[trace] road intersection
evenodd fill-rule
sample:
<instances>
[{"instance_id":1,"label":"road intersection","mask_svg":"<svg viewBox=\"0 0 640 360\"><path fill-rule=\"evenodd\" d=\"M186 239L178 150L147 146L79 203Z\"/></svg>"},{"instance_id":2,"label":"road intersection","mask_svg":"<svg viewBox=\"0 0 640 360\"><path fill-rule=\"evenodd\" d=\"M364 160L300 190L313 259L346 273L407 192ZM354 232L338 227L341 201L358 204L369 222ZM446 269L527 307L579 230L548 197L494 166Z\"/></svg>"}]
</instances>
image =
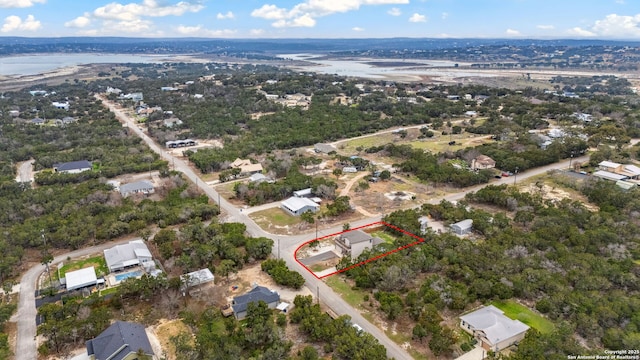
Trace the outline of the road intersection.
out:
<instances>
[{"instance_id":1,"label":"road intersection","mask_svg":"<svg viewBox=\"0 0 640 360\"><path fill-rule=\"evenodd\" d=\"M120 121L138 136L156 153L173 165L174 169L181 172L212 200L220 205L220 209L226 213L228 221L237 222L245 224L249 235L256 237L267 237L277 241L277 245L273 250L274 255L283 258L290 269L297 271L305 278L306 285L334 314L351 316L353 322L359 324L386 348L388 357L398 359L413 359L405 349L388 338L384 332L367 320L328 286L305 269L294 259L294 252L299 245L313 239L314 234L289 235L275 235L266 232L244 213L219 195L217 191L200 178L186 162L167 151L147 135L124 110L100 95L95 96L113 112ZM36 313L35 302L35 288L38 277L44 270L44 265L35 265L22 276L18 310L12 319L18 323L18 328L16 352L20 359L37 359L37 352L35 339L37 330L35 322ZM129 239L97 245L58 256L53 260L54 264L64 260L68 257L77 257L98 252L117 244L127 242ZM568 168L569 160L526 171L518 174L518 180L522 180L545 173L550 170ZM438 198L431 199L429 203L438 203L442 200L455 201L462 199L468 193L476 191L489 184L484 184L462 190L457 193ZM375 216L350 223L352 228L366 225L381 220L381 216ZM342 225L337 225L331 228L321 230L318 236L322 236L342 231ZM490 184L505 184L513 182L511 176L490 182ZM578 158L574 158L573 161L587 161L588 155Z\"/></svg>"}]
</instances>

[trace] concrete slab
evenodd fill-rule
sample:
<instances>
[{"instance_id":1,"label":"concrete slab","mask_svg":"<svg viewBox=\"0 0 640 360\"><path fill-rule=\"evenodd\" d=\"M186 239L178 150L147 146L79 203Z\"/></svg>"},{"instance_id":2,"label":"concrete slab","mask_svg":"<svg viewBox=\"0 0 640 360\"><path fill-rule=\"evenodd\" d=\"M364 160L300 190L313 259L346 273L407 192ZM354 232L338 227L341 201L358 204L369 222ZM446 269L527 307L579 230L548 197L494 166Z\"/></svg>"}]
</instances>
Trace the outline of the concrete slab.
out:
<instances>
[{"instance_id":1,"label":"concrete slab","mask_svg":"<svg viewBox=\"0 0 640 360\"><path fill-rule=\"evenodd\" d=\"M468 352L455 359L456 360L483 360L486 356L486 351L479 345L475 347L475 348Z\"/></svg>"}]
</instances>

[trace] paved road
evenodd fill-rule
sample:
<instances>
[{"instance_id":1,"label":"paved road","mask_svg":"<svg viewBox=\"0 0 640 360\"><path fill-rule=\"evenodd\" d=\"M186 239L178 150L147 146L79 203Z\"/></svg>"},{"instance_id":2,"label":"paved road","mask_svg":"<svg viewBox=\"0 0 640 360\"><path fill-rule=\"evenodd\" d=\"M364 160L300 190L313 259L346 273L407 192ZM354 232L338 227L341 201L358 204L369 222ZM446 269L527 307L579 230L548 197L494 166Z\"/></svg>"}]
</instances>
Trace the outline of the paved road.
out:
<instances>
[{"instance_id":1,"label":"paved road","mask_svg":"<svg viewBox=\"0 0 640 360\"><path fill-rule=\"evenodd\" d=\"M34 340L36 333L36 320L35 294L36 284L40 275L45 271L45 266L41 264L33 267L26 272L21 279L19 300L17 312L13 316L11 321L17 321L17 332L16 359L23 359L28 360L37 358L36 344ZM69 257L74 258L93 254L104 250L118 244L127 243L131 239L125 239L102 244L88 248L78 250L57 256L53 260L52 265L64 261Z\"/></svg>"},{"instance_id":2,"label":"paved road","mask_svg":"<svg viewBox=\"0 0 640 360\"><path fill-rule=\"evenodd\" d=\"M266 232L248 217L218 195L216 191L201 180L195 172L182 159L174 157L145 134L124 111L102 97L96 95L115 115L121 121L131 129L154 151L174 165L176 170L180 171L213 200L219 203L221 208L227 213L230 221L236 221L245 224L248 232L251 236L278 239L278 245L273 251L275 255L280 254L290 268L301 273L305 279L307 287L320 297L321 301L338 315L349 314L354 322L360 325L377 339L387 350L387 356L399 359L413 359L406 351L390 339L377 327L370 323L323 282L304 269L294 258L294 250L302 243L311 239L313 235L278 236ZM34 293L37 279L44 270L44 265L37 265L26 272L21 281L21 288L18 311L13 318L18 320L18 332L16 353L20 354L18 359L35 359L37 354L34 339L36 332L35 318L36 314ZM70 257L78 257L98 252L120 243L125 243L129 240L121 240L116 242L107 243L61 255L54 259L54 264ZM531 170L516 176L518 180L541 174L552 169L568 168L569 161L562 162ZM479 185L445 197L432 199L429 203L437 203L444 199L449 201L460 200L469 192L476 191L486 185ZM351 224L352 228L369 224L380 220L379 216L356 221ZM322 236L342 231L342 224L318 232ZM509 177L492 182L493 184L512 183L516 177ZM585 156L572 160L583 161L589 158Z\"/></svg>"}]
</instances>

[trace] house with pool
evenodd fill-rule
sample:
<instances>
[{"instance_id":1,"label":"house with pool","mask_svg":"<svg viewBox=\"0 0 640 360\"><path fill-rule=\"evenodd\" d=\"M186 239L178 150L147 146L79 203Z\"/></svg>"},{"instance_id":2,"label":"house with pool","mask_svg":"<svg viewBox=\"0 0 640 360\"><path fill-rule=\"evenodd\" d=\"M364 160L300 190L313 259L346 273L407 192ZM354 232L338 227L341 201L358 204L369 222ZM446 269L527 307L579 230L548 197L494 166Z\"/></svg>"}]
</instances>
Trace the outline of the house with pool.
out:
<instances>
[{"instance_id":1,"label":"house with pool","mask_svg":"<svg viewBox=\"0 0 640 360\"><path fill-rule=\"evenodd\" d=\"M104 250L104 255L108 268L110 272L119 272L139 266L144 266L148 263L153 261L151 253L143 240L138 239L131 241L127 244L117 245L109 249Z\"/></svg>"}]
</instances>

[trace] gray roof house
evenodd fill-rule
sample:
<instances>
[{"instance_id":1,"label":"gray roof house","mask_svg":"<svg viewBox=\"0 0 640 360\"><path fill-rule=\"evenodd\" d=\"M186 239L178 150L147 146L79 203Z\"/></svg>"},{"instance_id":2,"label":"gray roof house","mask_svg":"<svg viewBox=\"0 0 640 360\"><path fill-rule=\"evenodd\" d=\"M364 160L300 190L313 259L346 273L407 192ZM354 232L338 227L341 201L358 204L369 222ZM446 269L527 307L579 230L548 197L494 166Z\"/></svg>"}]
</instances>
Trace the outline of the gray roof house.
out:
<instances>
[{"instance_id":1,"label":"gray roof house","mask_svg":"<svg viewBox=\"0 0 640 360\"><path fill-rule=\"evenodd\" d=\"M247 293L234 298L231 305L233 310L234 316L239 320L247 316L247 308L249 303L262 301L265 302L270 309L275 309L280 300L280 296L277 292L262 286L256 286Z\"/></svg>"},{"instance_id":2,"label":"gray roof house","mask_svg":"<svg viewBox=\"0 0 640 360\"><path fill-rule=\"evenodd\" d=\"M93 168L90 162L86 160L77 161L62 163L53 164L53 168L55 172L72 174L90 170Z\"/></svg>"},{"instance_id":3,"label":"gray roof house","mask_svg":"<svg viewBox=\"0 0 640 360\"><path fill-rule=\"evenodd\" d=\"M141 324L121 321L117 321L95 338L86 342L87 353L92 360L129 360L138 359L137 353L141 350L145 355L154 356L152 348L144 328Z\"/></svg>"},{"instance_id":4,"label":"gray roof house","mask_svg":"<svg viewBox=\"0 0 640 360\"><path fill-rule=\"evenodd\" d=\"M482 348L489 351L498 352L514 344L516 344L523 339L529 326L517 320L513 320L505 316L504 312L492 305L489 305L473 312L467 314L460 317L460 327L472 335L481 342Z\"/></svg>"},{"instance_id":5,"label":"gray roof house","mask_svg":"<svg viewBox=\"0 0 640 360\"><path fill-rule=\"evenodd\" d=\"M310 211L314 213L320 209L320 205L307 198L291 197L281 202L281 208L286 212L293 216L300 216L305 212Z\"/></svg>"},{"instance_id":6,"label":"gray roof house","mask_svg":"<svg viewBox=\"0 0 640 360\"><path fill-rule=\"evenodd\" d=\"M464 235L470 233L472 230L473 220L471 219L466 219L459 222L452 224L450 227L453 232L458 235Z\"/></svg>"},{"instance_id":7,"label":"gray roof house","mask_svg":"<svg viewBox=\"0 0 640 360\"><path fill-rule=\"evenodd\" d=\"M352 231L345 232L335 238L334 241L336 250L343 256L350 256L353 260L359 257L365 249L370 249L374 246L384 242L381 238L373 237L369 234L361 230L350 230Z\"/></svg>"},{"instance_id":8,"label":"gray roof house","mask_svg":"<svg viewBox=\"0 0 640 360\"><path fill-rule=\"evenodd\" d=\"M314 145L314 151L317 153L323 153L328 154L328 153L336 151L336 148L333 146L329 144L328 144L319 143Z\"/></svg>"},{"instance_id":9,"label":"gray roof house","mask_svg":"<svg viewBox=\"0 0 640 360\"><path fill-rule=\"evenodd\" d=\"M154 192L154 187L151 182L146 180L141 180L143 181L139 181L122 185L119 188L119 193L124 197L130 196L129 195L138 193L149 194Z\"/></svg>"},{"instance_id":10,"label":"gray roof house","mask_svg":"<svg viewBox=\"0 0 640 360\"><path fill-rule=\"evenodd\" d=\"M149 250L142 240L133 240L127 244L117 245L109 249L104 250L105 259L110 272L122 270L128 267L139 265L143 265L147 262L152 261L152 256Z\"/></svg>"}]
</instances>

